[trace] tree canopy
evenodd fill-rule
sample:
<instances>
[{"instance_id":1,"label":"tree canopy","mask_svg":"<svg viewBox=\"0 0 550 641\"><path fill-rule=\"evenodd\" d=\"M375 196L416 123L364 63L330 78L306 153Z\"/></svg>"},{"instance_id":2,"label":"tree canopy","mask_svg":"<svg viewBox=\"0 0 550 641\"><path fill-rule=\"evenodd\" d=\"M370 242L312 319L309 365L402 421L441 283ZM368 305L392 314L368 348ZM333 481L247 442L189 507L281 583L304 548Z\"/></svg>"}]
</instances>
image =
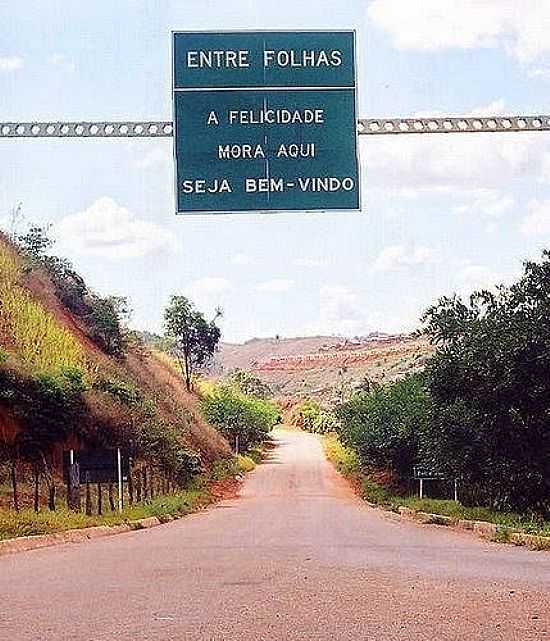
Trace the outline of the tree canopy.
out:
<instances>
[{"instance_id":1,"label":"tree canopy","mask_svg":"<svg viewBox=\"0 0 550 641\"><path fill-rule=\"evenodd\" d=\"M213 321L207 321L202 313L196 309L193 303L185 297L180 295L173 295L165 312L165 327L167 335L172 339L173 346L172 351L180 365L188 390L192 390L192 377L196 369L206 364L213 355L221 337L221 330L216 324L216 320L221 315L221 311L217 310Z\"/></svg>"},{"instance_id":2,"label":"tree canopy","mask_svg":"<svg viewBox=\"0 0 550 641\"><path fill-rule=\"evenodd\" d=\"M424 313L425 332L439 348L427 369L428 388L433 401L433 413L426 441L429 446L424 455L444 471L466 479L476 489L481 499L499 508L550 510L550 252L544 251L541 262L525 262L523 277L510 287L501 286L496 292L483 291L474 293L467 302L458 297L443 298Z\"/></svg>"}]
</instances>

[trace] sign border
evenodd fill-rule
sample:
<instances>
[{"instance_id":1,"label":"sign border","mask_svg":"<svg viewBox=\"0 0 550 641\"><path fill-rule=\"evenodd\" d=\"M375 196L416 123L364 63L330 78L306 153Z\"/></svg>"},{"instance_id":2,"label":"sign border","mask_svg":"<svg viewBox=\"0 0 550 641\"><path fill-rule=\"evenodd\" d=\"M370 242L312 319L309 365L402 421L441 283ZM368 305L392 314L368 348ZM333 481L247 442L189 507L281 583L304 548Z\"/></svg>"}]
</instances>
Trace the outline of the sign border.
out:
<instances>
[{"instance_id":1,"label":"sign border","mask_svg":"<svg viewBox=\"0 0 550 641\"><path fill-rule=\"evenodd\" d=\"M324 213L342 214L362 212L362 181L359 142L357 128L355 128L355 158L357 166L358 207L351 209L290 209L268 210L256 209L244 210L218 211L208 210L178 211L178 184L176 146L177 142L177 126L175 98L176 93L184 91L196 91L200 89L175 89L175 35L268 33L294 34L299 33L351 33L353 37L354 59L354 87L333 87L329 88L340 90L345 89L354 91L354 121L358 122L357 43L357 29L232 29L230 30L171 30L171 78L173 137L174 199L175 216L206 216L213 215L217 216L244 215L275 215L293 213L315 214ZM269 87L257 87L249 89L261 90L278 89ZM214 89L200 88L204 91L223 91L223 88ZM307 87L306 89L324 89L321 87ZM301 90L290 87L283 87L287 90ZM241 88L235 88L232 90L241 90Z\"/></svg>"}]
</instances>

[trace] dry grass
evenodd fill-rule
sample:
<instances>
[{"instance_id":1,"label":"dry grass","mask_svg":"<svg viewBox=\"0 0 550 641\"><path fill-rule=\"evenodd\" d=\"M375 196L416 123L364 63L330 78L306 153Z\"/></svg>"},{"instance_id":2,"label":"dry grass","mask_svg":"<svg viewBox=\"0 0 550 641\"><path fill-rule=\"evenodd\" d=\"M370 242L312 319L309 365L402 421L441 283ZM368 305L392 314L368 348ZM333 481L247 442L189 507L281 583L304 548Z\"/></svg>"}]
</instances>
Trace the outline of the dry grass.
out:
<instances>
[{"instance_id":1,"label":"dry grass","mask_svg":"<svg viewBox=\"0 0 550 641\"><path fill-rule=\"evenodd\" d=\"M34 370L41 373L54 373L64 368L77 368L84 371L86 362L83 348L73 335L58 323L54 316L32 297L29 291L19 285L20 271L20 264L16 255L10 247L0 242L0 333L20 359Z\"/></svg>"}]
</instances>

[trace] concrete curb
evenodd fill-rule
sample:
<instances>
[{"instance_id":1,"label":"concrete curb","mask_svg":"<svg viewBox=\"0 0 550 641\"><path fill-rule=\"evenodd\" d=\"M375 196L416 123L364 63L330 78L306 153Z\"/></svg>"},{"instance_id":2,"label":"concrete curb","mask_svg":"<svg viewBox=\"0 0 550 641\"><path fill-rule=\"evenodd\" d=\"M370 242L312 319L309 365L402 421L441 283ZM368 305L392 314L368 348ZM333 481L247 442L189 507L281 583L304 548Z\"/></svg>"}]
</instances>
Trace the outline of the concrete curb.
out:
<instances>
[{"instance_id":1,"label":"concrete curb","mask_svg":"<svg viewBox=\"0 0 550 641\"><path fill-rule=\"evenodd\" d=\"M91 540L143 529L147 529L161 525L161 521L156 517L150 517L133 521L113 526L97 526L86 528L69 530L52 534L28 536L21 537L0 541L0 557L5 555L69 543L79 543Z\"/></svg>"},{"instance_id":2,"label":"concrete curb","mask_svg":"<svg viewBox=\"0 0 550 641\"><path fill-rule=\"evenodd\" d=\"M457 521L448 516L419 512L404 506L400 506L396 509L401 517L411 519L422 524L433 524L453 527L457 529L468 530L476 534L481 538L494 540L498 533L504 533L503 541L507 538L511 542L517 545L525 545L531 549L542 550L550 550L550 537L545 537L514 531L510 528L489 522L461 519Z\"/></svg>"},{"instance_id":3,"label":"concrete curb","mask_svg":"<svg viewBox=\"0 0 550 641\"><path fill-rule=\"evenodd\" d=\"M550 537L545 537L519 532L511 532L509 535L511 541L516 545L524 545L535 550L545 550L550 551Z\"/></svg>"}]
</instances>

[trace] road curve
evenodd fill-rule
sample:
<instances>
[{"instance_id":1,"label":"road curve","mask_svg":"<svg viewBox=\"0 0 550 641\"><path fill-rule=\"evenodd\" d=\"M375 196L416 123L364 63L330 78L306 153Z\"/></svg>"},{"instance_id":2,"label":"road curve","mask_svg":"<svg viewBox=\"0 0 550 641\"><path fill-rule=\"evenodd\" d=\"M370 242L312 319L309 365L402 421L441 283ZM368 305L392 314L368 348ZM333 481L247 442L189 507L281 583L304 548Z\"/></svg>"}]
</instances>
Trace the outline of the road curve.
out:
<instances>
[{"instance_id":1,"label":"road curve","mask_svg":"<svg viewBox=\"0 0 550 641\"><path fill-rule=\"evenodd\" d=\"M276 435L278 445L270 459L247 478L239 499L224 502L208 510L158 528L77 544L34 551L0 558L0 638L18 641L126 641L257 640L455 641L538 641L550 639L550 554L483 542L469 534L431 526L419 526L370 508L357 499L323 456L321 446L313 435L280 430Z\"/></svg>"}]
</instances>

